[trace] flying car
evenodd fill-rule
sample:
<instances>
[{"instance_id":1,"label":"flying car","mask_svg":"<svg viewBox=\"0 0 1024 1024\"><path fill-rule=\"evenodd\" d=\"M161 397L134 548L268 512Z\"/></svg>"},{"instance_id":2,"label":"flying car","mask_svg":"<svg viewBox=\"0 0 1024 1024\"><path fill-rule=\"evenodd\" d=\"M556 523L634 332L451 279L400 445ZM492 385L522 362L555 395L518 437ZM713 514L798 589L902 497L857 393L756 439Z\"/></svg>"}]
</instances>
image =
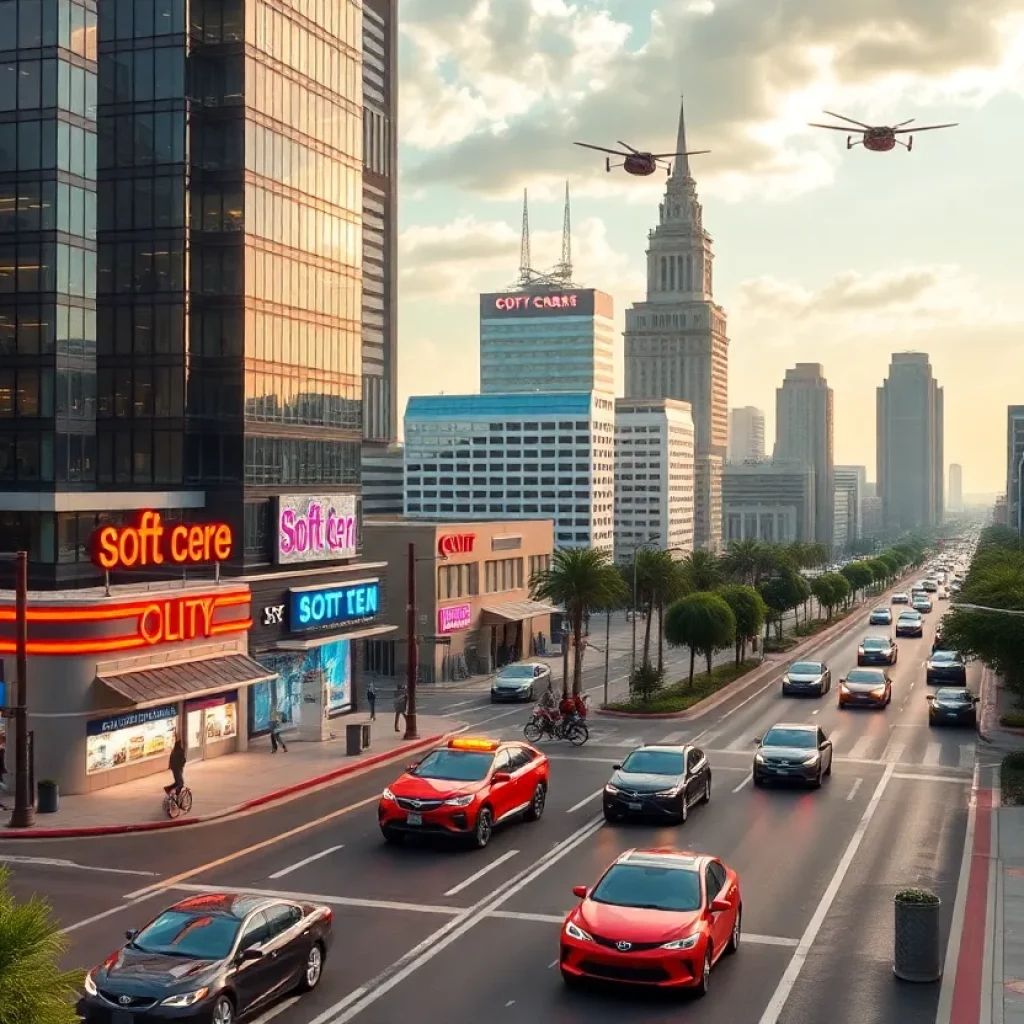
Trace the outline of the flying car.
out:
<instances>
[{"instance_id":1,"label":"flying car","mask_svg":"<svg viewBox=\"0 0 1024 1024\"><path fill-rule=\"evenodd\" d=\"M911 128L905 126L913 124L914 118L892 126L871 126L842 115L827 111L822 111L827 115L856 126L862 137L855 141L852 129L847 125L808 123L812 127L848 132L847 149L860 145L873 152L887 152L892 150L898 145L902 145L909 152L913 145L913 133L955 127L956 123L922 126ZM907 135L906 142L898 136Z\"/></svg>"},{"instance_id":2,"label":"flying car","mask_svg":"<svg viewBox=\"0 0 1024 1024\"><path fill-rule=\"evenodd\" d=\"M650 176L660 166L665 167L667 175L671 175L672 167L670 159L705 154L711 151L696 151L677 153L664 153L658 154L640 151L621 141L616 142L623 149L617 150L581 142L574 142L578 146L609 154L606 158L606 171L621 167L629 174L637 176ZM616 156L623 158L623 162L613 164L611 159Z\"/></svg>"}]
</instances>

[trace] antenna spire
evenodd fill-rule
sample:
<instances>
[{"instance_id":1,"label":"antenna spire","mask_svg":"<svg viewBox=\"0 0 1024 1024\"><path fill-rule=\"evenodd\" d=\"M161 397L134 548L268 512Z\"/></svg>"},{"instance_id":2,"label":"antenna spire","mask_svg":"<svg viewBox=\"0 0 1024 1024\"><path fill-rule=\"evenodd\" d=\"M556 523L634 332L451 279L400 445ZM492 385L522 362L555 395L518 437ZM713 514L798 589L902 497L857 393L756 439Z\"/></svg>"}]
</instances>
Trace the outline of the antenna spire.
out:
<instances>
[{"instance_id":1,"label":"antenna spire","mask_svg":"<svg viewBox=\"0 0 1024 1024\"><path fill-rule=\"evenodd\" d=\"M565 201L563 223L563 231L561 255L561 259L555 270L558 278L568 284L572 279L571 225L570 193L568 180L566 181L565 190Z\"/></svg>"},{"instance_id":2,"label":"antenna spire","mask_svg":"<svg viewBox=\"0 0 1024 1024\"><path fill-rule=\"evenodd\" d=\"M532 277L529 224L528 201L528 193L524 188L520 264L519 273L519 284L524 285L529 283Z\"/></svg>"},{"instance_id":3,"label":"antenna spire","mask_svg":"<svg viewBox=\"0 0 1024 1024\"><path fill-rule=\"evenodd\" d=\"M683 154L687 153L684 107L684 98L681 95L677 132L676 154ZM684 155L676 155L671 175L671 179L682 180L691 179L688 157Z\"/></svg>"}]
</instances>

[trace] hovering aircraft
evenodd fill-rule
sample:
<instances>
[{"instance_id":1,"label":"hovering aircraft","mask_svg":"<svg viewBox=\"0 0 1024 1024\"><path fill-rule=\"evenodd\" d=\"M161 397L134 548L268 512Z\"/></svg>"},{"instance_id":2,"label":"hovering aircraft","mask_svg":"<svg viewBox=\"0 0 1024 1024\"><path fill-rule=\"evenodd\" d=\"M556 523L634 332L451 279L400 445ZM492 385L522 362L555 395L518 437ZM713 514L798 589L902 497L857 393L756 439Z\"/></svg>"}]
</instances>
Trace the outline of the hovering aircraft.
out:
<instances>
[{"instance_id":1,"label":"hovering aircraft","mask_svg":"<svg viewBox=\"0 0 1024 1024\"><path fill-rule=\"evenodd\" d=\"M672 172L671 158L708 154L711 151L694 151L682 153L665 153L657 154L640 151L621 141L616 142L623 150L616 150L576 141L575 145L612 155L606 157L606 171L621 167L629 174L637 176L648 176L654 173L658 166L664 166L668 175ZM623 157L623 163L612 164L612 156Z\"/></svg>"},{"instance_id":2,"label":"hovering aircraft","mask_svg":"<svg viewBox=\"0 0 1024 1024\"><path fill-rule=\"evenodd\" d=\"M908 152L912 150L913 142L913 132L928 131L958 126L954 123L907 128L915 119L910 119L893 126L871 126L842 115L827 111L822 111L829 116L856 126L862 137L858 140L854 140L851 128L845 125L808 123L810 127L814 127L848 132L847 149L860 145L873 152L887 152L893 150L897 144L905 147ZM907 135L906 142L897 136Z\"/></svg>"}]
</instances>

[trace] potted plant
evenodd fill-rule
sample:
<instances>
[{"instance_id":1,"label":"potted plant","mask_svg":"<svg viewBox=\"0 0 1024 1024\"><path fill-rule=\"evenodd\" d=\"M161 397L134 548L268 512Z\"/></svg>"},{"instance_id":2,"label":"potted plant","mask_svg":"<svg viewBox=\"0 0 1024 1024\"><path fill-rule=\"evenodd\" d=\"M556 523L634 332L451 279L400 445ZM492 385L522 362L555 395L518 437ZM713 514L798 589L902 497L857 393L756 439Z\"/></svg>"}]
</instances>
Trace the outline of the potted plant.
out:
<instances>
[{"instance_id":1,"label":"potted plant","mask_svg":"<svg viewBox=\"0 0 1024 1024\"><path fill-rule=\"evenodd\" d=\"M897 891L894 900L895 915L894 974L903 981L925 983L937 981L942 973L940 946L940 915L941 901L935 893L924 889L907 888Z\"/></svg>"}]
</instances>

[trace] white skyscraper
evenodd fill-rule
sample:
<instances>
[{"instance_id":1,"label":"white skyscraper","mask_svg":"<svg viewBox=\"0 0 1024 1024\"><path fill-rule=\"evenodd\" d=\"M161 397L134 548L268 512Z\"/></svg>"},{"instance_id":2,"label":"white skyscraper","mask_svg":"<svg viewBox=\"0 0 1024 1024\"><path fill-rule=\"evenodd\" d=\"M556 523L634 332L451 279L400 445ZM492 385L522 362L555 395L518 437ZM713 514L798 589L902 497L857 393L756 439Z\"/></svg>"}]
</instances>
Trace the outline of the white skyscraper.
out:
<instances>
[{"instance_id":1,"label":"white skyscraper","mask_svg":"<svg viewBox=\"0 0 1024 1024\"><path fill-rule=\"evenodd\" d=\"M963 480L962 465L953 463L949 467L949 481L947 501L949 511L959 513L963 511Z\"/></svg>"},{"instance_id":2,"label":"white skyscraper","mask_svg":"<svg viewBox=\"0 0 1024 1024\"><path fill-rule=\"evenodd\" d=\"M728 448L728 462L733 463L758 462L764 461L766 452L765 447L765 415L763 410L751 406L733 408L730 412Z\"/></svg>"}]
</instances>

